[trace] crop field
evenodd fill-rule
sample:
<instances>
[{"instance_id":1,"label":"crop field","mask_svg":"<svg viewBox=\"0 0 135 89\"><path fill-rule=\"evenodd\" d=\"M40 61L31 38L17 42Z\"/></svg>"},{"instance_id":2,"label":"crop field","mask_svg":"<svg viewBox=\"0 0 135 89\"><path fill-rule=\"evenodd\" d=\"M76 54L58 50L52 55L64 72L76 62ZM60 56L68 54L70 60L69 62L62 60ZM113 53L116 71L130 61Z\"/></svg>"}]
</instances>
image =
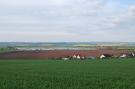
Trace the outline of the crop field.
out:
<instances>
[{"instance_id":1,"label":"crop field","mask_svg":"<svg viewBox=\"0 0 135 89\"><path fill-rule=\"evenodd\" d=\"M116 59L114 60L111 59L107 60L89 60L81 61L74 60L70 61L50 60L0 60L0 89L135 89L135 59Z\"/></svg>"}]
</instances>

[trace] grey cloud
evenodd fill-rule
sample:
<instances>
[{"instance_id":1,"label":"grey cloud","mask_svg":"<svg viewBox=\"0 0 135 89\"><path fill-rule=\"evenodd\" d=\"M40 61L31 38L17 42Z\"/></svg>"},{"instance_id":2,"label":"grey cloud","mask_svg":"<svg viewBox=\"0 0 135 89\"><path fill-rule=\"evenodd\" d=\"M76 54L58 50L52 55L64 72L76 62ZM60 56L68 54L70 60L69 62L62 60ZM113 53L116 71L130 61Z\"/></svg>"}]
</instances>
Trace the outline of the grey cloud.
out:
<instances>
[{"instance_id":1,"label":"grey cloud","mask_svg":"<svg viewBox=\"0 0 135 89\"><path fill-rule=\"evenodd\" d=\"M129 41L127 40L134 41L130 38L133 38L134 26L133 26L135 22L134 15L135 17L135 10L134 6L128 6L128 8L121 5L118 1L106 0L37 0L20 0L22 1L14 0L11 1L7 0L1 0L0 3L0 35L1 40L7 40L9 39L5 37L7 36L11 36L10 40L25 41L28 37L28 41L35 41L33 40L42 41L111 41L109 40L116 41ZM130 30L132 32L128 32L126 29Z\"/></svg>"}]
</instances>

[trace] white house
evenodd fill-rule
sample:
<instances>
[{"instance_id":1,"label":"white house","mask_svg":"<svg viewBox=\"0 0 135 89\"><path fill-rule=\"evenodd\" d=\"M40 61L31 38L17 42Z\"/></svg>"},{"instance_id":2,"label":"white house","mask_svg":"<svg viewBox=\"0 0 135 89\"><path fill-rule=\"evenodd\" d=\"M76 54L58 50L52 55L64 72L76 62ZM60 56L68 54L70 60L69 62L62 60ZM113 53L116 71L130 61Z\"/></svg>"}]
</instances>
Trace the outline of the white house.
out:
<instances>
[{"instance_id":1,"label":"white house","mask_svg":"<svg viewBox=\"0 0 135 89\"><path fill-rule=\"evenodd\" d=\"M105 55L101 55L100 58L101 59L105 58L106 56Z\"/></svg>"},{"instance_id":2,"label":"white house","mask_svg":"<svg viewBox=\"0 0 135 89\"><path fill-rule=\"evenodd\" d=\"M132 56L135 57L135 55L132 51Z\"/></svg>"},{"instance_id":3,"label":"white house","mask_svg":"<svg viewBox=\"0 0 135 89\"><path fill-rule=\"evenodd\" d=\"M74 59L78 57L76 56L75 54L73 57Z\"/></svg>"},{"instance_id":4,"label":"white house","mask_svg":"<svg viewBox=\"0 0 135 89\"><path fill-rule=\"evenodd\" d=\"M81 59L80 55L79 55L75 57L78 59Z\"/></svg>"},{"instance_id":5,"label":"white house","mask_svg":"<svg viewBox=\"0 0 135 89\"><path fill-rule=\"evenodd\" d=\"M69 60L69 58L62 58L62 60Z\"/></svg>"},{"instance_id":6,"label":"white house","mask_svg":"<svg viewBox=\"0 0 135 89\"><path fill-rule=\"evenodd\" d=\"M120 56L120 58L124 58L128 56L125 54L124 54Z\"/></svg>"}]
</instances>

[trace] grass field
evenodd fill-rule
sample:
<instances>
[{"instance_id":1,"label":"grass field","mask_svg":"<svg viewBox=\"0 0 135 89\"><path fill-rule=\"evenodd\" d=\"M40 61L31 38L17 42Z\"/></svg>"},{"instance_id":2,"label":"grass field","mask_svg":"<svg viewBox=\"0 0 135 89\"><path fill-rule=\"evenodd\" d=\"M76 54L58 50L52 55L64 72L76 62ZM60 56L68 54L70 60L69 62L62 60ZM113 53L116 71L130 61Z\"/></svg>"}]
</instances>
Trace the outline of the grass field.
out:
<instances>
[{"instance_id":1,"label":"grass field","mask_svg":"<svg viewBox=\"0 0 135 89\"><path fill-rule=\"evenodd\" d=\"M123 60L98 60L78 61L58 61L46 60L48 61L40 60L10 60L4 61L6 60L0 60L0 89L135 89L135 59L127 59Z\"/></svg>"}]
</instances>

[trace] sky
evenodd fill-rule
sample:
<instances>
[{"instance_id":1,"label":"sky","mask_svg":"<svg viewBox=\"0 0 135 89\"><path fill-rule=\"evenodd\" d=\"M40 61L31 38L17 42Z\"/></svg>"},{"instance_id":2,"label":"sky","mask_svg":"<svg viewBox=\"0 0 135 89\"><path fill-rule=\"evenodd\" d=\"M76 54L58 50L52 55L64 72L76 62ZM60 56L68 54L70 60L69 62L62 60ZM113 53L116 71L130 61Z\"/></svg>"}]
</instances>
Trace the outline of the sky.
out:
<instances>
[{"instance_id":1,"label":"sky","mask_svg":"<svg viewBox=\"0 0 135 89\"><path fill-rule=\"evenodd\" d=\"M0 0L0 42L135 42L135 0Z\"/></svg>"}]
</instances>

